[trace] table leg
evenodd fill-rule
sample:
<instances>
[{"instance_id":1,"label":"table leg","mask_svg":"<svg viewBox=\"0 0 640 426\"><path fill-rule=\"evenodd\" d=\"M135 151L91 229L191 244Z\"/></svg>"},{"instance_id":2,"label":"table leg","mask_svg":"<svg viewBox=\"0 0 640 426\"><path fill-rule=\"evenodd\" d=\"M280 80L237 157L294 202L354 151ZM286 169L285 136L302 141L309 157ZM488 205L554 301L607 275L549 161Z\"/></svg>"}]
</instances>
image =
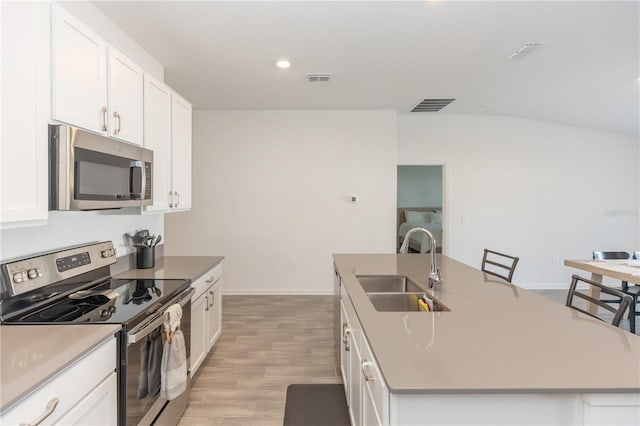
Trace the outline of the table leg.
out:
<instances>
[{"instance_id":1,"label":"table leg","mask_svg":"<svg viewBox=\"0 0 640 426\"><path fill-rule=\"evenodd\" d=\"M590 292L590 296L595 299L600 299L601 289L595 286L591 286ZM598 309L598 305L593 303L589 303L587 309L588 312L592 314L597 315ZM597 283L601 284L604 277L600 274L592 273L591 276L591 280Z\"/></svg>"}]
</instances>

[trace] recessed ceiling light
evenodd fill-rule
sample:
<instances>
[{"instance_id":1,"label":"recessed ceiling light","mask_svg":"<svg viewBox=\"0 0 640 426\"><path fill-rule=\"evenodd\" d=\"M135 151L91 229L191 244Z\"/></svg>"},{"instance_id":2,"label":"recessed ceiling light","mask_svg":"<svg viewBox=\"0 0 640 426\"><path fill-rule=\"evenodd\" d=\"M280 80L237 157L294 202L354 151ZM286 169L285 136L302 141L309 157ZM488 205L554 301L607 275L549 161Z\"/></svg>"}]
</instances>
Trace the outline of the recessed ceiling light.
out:
<instances>
[{"instance_id":1,"label":"recessed ceiling light","mask_svg":"<svg viewBox=\"0 0 640 426\"><path fill-rule=\"evenodd\" d=\"M290 67L291 65L291 64L288 60L284 60L278 60L276 64L279 68L285 69Z\"/></svg>"}]
</instances>

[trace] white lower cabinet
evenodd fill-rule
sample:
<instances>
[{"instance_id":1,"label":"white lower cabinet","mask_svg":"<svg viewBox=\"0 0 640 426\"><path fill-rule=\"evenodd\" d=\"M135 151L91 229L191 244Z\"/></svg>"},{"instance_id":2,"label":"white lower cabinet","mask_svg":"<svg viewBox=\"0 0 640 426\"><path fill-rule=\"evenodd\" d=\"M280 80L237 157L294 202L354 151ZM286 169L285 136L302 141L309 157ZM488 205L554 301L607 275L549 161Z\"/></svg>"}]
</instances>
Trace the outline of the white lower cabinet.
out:
<instances>
[{"instance_id":1,"label":"white lower cabinet","mask_svg":"<svg viewBox=\"0 0 640 426\"><path fill-rule=\"evenodd\" d=\"M113 408L117 406L117 375L113 373L70 410L69 412L60 419L59 424L64 425L112 425L117 423L116 412Z\"/></svg>"},{"instance_id":2,"label":"white lower cabinet","mask_svg":"<svg viewBox=\"0 0 640 426\"><path fill-rule=\"evenodd\" d=\"M116 376L117 356L116 338L111 338L59 373L5 412L0 413L0 424L7 425L30 424L55 425L112 425L117 423L117 380Z\"/></svg>"},{"instance_id":3,"label":"white lower cabinet","mask_svg":"<svg viewBox=\"0 0 640 426\"><path fill-rule=\"evenodd\" d=\"M341 284L340 294L341 372L352 426L413 426L444 425L471 426L486 424L506 426L525 425L566 426L605 425L640 425L640 396L636 393L587 394L565 393L477 393L390 393L348 294Z\"/></svg>"},{"instance_id":4,"label":"white lower cabinet","mask_svg":"<svg viewBox=\"0 0 640 426\"><path fill-rule=\"evenodd\" d=\"M209 352L213 347L221 332L221 317L222 313L221 292L222 264L218 264L193 283L192 286L195 290L192 302L191 345L191 374L193 376L204 360Z\"/></svg>"},{"instance_id":5,"label":"white lower cabinet","mask_svg":"<svg viewBox=\"0 0 640 426\"><path fill-rule=\"evenodd\" d=\"M343 380L350 418L352 426L384 426L389 425L389 393L360 324L358 318L347 294L342 287L341 292L341 330L342 334L341 355L341 372Z\"/></svg>"}]
</instances>

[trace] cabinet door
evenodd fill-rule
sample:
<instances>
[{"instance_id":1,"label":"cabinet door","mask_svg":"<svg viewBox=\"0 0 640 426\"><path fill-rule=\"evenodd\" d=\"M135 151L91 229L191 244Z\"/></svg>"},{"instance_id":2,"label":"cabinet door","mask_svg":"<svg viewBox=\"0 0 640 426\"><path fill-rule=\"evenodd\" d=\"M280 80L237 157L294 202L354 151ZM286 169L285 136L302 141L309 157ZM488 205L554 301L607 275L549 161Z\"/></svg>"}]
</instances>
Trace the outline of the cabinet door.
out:
<instances>
[{"instance_id":1,"label":"cabinet door","mask_svg":"<svg viewBox=\"0 0 640 426\"><path fill-rule=\"evenodd\" d=\"M378 414L376 411L374 402L371 394L365 386L362 392L362 425L371 426L382 426L382 423L378 416Z\"/></svg>"},{"instance_id":2,"label":"cabinet door","mask_svg":"<svg viewBox=\"0 0 640 426\"><path fill-rule=\"evenodd\" d=\"M191 208L191 160L192 138L192 109L189 103L174 92L172 96L172 176L173 208L183 210Z\"/></svg>"},{"instance_id":3,"label":"cabinet door","mask_svg":"<svg viewBox=\"0 0 640 426\"><path fill-rule=\"evenodd\" d=\"M206 325L208 311L206 310L209 302L205 294L192 301L191 312L191 350L190 359L191 375L193 376L207 355L207 338Z\"/></svg>"},{"instance_id":4,"label":"cabinet door","mask_svg":"<svg viewBox=\"0 0 640 426\"><path fill-rule=\"evenodd\" d=\"M349 378L350 388L350 395L349 410L352 426L362 426L362 392L363 388L362 369L360 368L361 360L358 347L354 342L350 349L350 374Z\"/></svg>"},{"instance_id":5,"label":"cabinet door","mask_svg":"<svg viewBox=\"0 0 640 426\"><path fill-rule=\"evenodd\" d=\"M211 350L215 341L216 313L214 309L215 303L215 297L213 291L213 286L209 286L206 291L206 295L208 299L207 314L207 342L206 346L207 348L207 352Z\"/></svg>"},{"instance_id":6,"label":"cabinet door","mask_svg":"<svg viewBox=\"0 0 640 426\"><path fill-rule=\"evenodd\" d=\"M108 125L107 83L106 42L83 23L59 5L54 5L52 52L52 89L53 93L52 102L52 113L53 119L78 126L99 133L106 134Z\"/></svg>"},{"instance_id":7,"label":"cabinet door","mask_svg":"<svg viewBox=\"0 0 640 426\"><path fill-rule=\"evenodd\" d=\"M109 46L109 81L108 88L109 112L111 123L109 134L115 138L139 145L143 145L143 70L126 56L115 48Z\"/></svg>"},{"instance_id":8,"label":"cabinet door","mask_svg":"<svg viewBox=\"0 0 640 426\"><path fill-rule=\"evenodd\" d=\"M341 333L340 348L340 356L342 381L344 385L347 404L350 404L350 353L351 347L350 324L349 324L344 306L342 302L340 302L340 329Z\"/></svg>"},{"instance_id":9,"label":"cabinet door","mask_svg":"<svg viewBox=\"0 0 640 426\"><path fill-rule=\"evenodd\" d=\"M80 401L59 420L58 424L63 425L102 425L109 426L117 423L117 374L114 372Z\"/></svg>"},{"instance_id":10,"label":"cabinet door","mask_svg":"<svg viewBox=\"0 0 640 426\"><path fill-rule=\"evenodd\" d=\"M171 191L171 90L166 85L145 73L144 80L144 147L154 151L153 164L153 205L145 207L145 211L169 211L169 191Z\"/></svg>"},{"instance_id":11,"label":"cabinet door","mask_svg":"<svg viewBox=\"0 0 640 426\"><path fill-rule=\"evenodd\" d=\"M218 282L207 290L210 299L208 317L208 334L207 351L211 350L220 334L221 330L221 306L220 285L220 281L216 281Z\"/></svg>"},{"instance_id":12,"label":"cabinet door","mask_svg":"<svg viewBox=\"0 0 640 426\"><path fill-rule=\"evenodd\" d=\"M0 71L1 112L0 119L0 223L14 223L47 219L48 202L47 185L47 123L49 119L49 40L49 8L46 2L0 2L0 49L2 56Z\"/></svg>"}]
</instances>

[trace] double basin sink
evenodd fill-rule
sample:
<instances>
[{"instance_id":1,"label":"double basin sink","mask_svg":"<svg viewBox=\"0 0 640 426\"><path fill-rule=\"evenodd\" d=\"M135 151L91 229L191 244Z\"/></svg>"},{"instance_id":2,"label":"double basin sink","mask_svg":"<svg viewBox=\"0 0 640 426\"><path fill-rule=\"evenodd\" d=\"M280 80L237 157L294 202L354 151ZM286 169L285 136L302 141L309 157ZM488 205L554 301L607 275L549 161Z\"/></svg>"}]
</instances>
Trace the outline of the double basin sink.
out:
<instances>
[{"instance_id":1,"label":"double basin sink","mask_svg":"<svg viewBox=\"0 0 640 426\"><path fill-rule=\"evenodd\" d=\"M407 277L400 275L358 275L356 276L373 305L376 310L382 312L398 312L421 311L417 302L418 298L425 294L424 289ZM437 299L433 299L433 307L432 312L451 311Z\"/></svg>"}]
</instances>

